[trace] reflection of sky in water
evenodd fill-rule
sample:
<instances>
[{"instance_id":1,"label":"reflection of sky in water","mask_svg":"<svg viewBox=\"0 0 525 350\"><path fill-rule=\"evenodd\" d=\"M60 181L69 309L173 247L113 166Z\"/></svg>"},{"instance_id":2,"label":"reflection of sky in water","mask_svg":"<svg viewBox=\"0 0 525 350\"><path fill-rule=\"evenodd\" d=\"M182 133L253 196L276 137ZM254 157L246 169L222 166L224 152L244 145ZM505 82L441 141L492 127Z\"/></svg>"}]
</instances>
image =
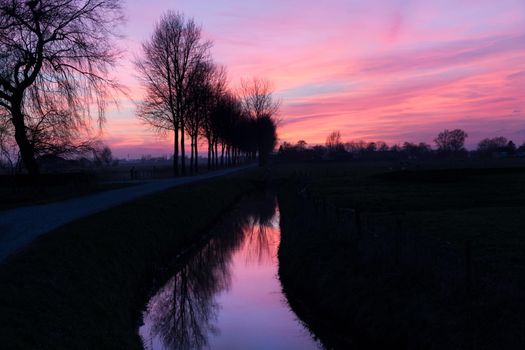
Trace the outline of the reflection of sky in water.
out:
<instances>
[{"instance_id":1,"label":"reflection of sky in water","mask_svg":"<svg viewBox=\"0 0 525 350\"><path fill-rule=\"evenodd\" d=\"M277 276L278 268L277 253L280 241L279 216L273 196L244 201L241 206L216 229L222 232L214 238L200 251L174 276L157 293L150 301L144 317L145 325L140 328L140 334L147 349L198 349L205 348L230 350L243 349L314 349L318 347L287 306Z\"/></svg>"}]
</instances>

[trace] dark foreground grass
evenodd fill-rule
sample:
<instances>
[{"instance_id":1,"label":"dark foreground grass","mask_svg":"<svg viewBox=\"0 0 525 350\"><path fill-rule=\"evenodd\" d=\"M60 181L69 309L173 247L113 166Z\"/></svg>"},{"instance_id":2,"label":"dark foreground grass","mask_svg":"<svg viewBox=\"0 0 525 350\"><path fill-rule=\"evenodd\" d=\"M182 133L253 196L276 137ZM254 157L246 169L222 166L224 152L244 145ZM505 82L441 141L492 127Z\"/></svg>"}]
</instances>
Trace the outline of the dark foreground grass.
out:
<instances>
[{"instance_id":1,"label":"dark foreground grass","mask_svg":"<svg viewBox=\"0 0 525 350\"><path fill-rule=\"evenodd\" d=\"M99 192L112 190L135 185L136 183L117 182L109 183L102 182L100 178L93 174L87 173L72 173L68 174L42 174L38 184L32 184L27 176L17 175L19 176L0 175L0 211L28 205L38 205L70 199L76 197L83 196Z\"/></svg>"},{"instance_id":2,"label":"dark foreground grass","mask_svg":"<svg viewBox=\"0 0 525 350\"><path fill-rule=\"evenodd\" d=\"M198 241L212 224L242 195L253 188L257 177L256 173L243 173L188 186L181 187L147 197L77 221L44 236L0 266L0 349L140 349L142 345L137 331L141 308L146 301L156 271L179 253Z\"/></svg>"},{"instance_id":3,"label":"dark foreground grass","mask_svg":"<svg viewBox=\"0 0 525 350\"><path fill-rule=\"evenodd\" d=\"M293 307L330 348L377 347L441 349L446 348L469 349L520 348L525 346L525 226L525 169L518 167L506 168L484 167L424 169L392 172L387 164L372 164L367 167L343 164L296 166L301 175L295 176L280 193L282 240L279 252L281 281ZM360 231L356 229L355 208L360 214Z\"/></svg>"}]
</instances>

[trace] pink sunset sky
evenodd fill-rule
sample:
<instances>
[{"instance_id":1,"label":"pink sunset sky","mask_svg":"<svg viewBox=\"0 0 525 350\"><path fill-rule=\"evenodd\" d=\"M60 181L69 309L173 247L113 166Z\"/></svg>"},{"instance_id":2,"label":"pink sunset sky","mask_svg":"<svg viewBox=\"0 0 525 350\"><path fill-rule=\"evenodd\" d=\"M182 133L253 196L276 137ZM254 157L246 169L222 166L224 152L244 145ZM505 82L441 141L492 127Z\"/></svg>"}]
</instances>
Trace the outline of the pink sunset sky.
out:
<instances>
[{"instance_id":1,"label":"pink sunset sky","mask_svg":"<svg viewBox=\"0 0 525 350\"><path fill-rule=\"evenodd\" d=\"M202 24L205 36L214 42L213 55L216 62L227 66L232 87L236 86L241 77L259 76L271 80L282 103L280 114L279 140L291 142L303 139L312 144L324 142L328 132L340 130L344 140L385 141L390 144L407 141L431 143L436 134L443 129L462 128L469 133L468 146L472 147L483 137L504 136L520 144L525 141L525 2L521 0L339 0L316 1L296 0L221 0L205 1L129 0L125 3L127 22L123 28L125 56L115 73L128 89L131 98L122 98L119 107L110 109L103 137L117 156L168 155L173 147L171 137L160 138L135 118L135 102L140 100L142 92L131 63L134 55L141 55L140 43L151 35L155 22L168 9L180 11Z\"/></svg>"}]
</instances>

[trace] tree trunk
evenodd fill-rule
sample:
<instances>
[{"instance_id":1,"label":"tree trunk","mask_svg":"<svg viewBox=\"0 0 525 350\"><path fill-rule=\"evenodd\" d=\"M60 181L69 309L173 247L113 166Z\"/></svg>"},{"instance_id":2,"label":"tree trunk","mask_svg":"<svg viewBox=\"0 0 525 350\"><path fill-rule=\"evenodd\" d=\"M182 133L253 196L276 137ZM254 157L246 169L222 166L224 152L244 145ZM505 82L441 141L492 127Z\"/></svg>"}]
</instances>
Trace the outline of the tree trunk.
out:
<instances>
[{"instance_id":1,"label":"tree trunk","mask_svg":"<svg viewBox=\"0 0 525 350\"><path fill-rule=\"evenodd\" d=\"M219 142L215 141L215 166L218 167L218 143Z\"/></svg>"},{"instance_id":2,"label":"tree trunk","mask_svg":"<svg viewBox=\"0 0 525 350\"><path fill-rule=\"evenodd\" d=\"M208 139L208 152L207 169L210 170L211 170L211 165L212 149L211 143Z\"/></svg>"},{"instance_id":3,"label":"tree trunk","mask_svg":"<svg viewBox=\"0 0 525 350\"><path fill-rule=\"evenodd\" d=\"M34 180L38 177L39 173L39 167L37 161L36 163L34 148L27 137L25 123L23 114L21 106L22 103L21 98L14 101L11 109L12 115L12 122L15 129L15 139L20 151L21 158L27 170L30 177Z\"/></svg>"},{"instance_id":4,"label":"tree trunk","mask_svg":"<svg viewBox=\"0 0 525 350\"><path fill-rule=\"evenodd\" d=\"M198 152L198 136L196 136L194 141L194 145L195 151L194 150L195 156L195 173L198 173L199 169L198 168L198 159L199 161Z\"/></svg>"},{"instance_id":5,"label":"tree trunk","mask_svg":"<svg viewBox=\"0 0 525 350\"><path fill-rule=\"evenodd\" d=\"M216 168L215 157L215 152L214 145L215 145L214 141L212 141L211 146L211 159L212 169L215 169Z\"/></svg>"},{"instance_id":6,"label":"tree trunk","mask_svg":"<svg viewBox=\"0 0 525 350\"><path fill-rule=\"evenodd\" d=\"M175 127L174 130L174 147L173 166L173 174L175 177L179 175L178 162L178 157L179 153L178 144L179 140L178 133L179 132L178 127Z\"/></svg>"},{"instance_id":7,"label":"tree trunk","mask_svg":"<svg viewBox=\"0 0 525 350\"><path fill-rule=\"evenodd\" d=\"M186 174L185 159L185 124L183 119L181 117L181 134L180 138L181 156L181 172L182 176L185 176Z\"/></svg>"},{"instance_id":8,"label":"tree trunk","mask_svg":"<svg viewBox=\"0 0 525 350\"><path fill-rule=\"evenodd\" d=\"M194 137L190 136L191 142L190 148L191 148L190 162L189 169L190 173L193 173L193 167L194 161L193 163L194 157L194 151L193 138Z\"/></svg>"},{"instance_id":9,"label":"tree trunk","mask_svg":"<svg viewBox=\"0 0 525 350\"><path fill-rule=\"evenodd\" d=\"M224 167L224 160L225 148L224 143L221 143L221 167Z\"/></svg>"}]
</instances>

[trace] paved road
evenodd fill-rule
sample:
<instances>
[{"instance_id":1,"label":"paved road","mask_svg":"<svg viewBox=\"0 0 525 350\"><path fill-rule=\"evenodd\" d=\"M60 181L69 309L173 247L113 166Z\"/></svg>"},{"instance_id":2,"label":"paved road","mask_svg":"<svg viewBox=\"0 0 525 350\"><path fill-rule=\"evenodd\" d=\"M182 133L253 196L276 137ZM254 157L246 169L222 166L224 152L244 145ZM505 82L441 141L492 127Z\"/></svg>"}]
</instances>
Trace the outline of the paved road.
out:
<instances>
[{"instance_id":1,"label":"paved road","mask_svg":"<svg viewBox=\"0 0 525 350\"><path fill-rule=\"evenodd\" d=\"M37 237L74 220L105 210L118 205L147 195L165 190L170 188L221 176L254 167L254 165L222 170L196 176L153 181L145 184L113 190L76 198L64 201L27 207L23 207L5 211L0 211L0 263L10 254L20 249Z\"/></svg>"}]
</instances>

